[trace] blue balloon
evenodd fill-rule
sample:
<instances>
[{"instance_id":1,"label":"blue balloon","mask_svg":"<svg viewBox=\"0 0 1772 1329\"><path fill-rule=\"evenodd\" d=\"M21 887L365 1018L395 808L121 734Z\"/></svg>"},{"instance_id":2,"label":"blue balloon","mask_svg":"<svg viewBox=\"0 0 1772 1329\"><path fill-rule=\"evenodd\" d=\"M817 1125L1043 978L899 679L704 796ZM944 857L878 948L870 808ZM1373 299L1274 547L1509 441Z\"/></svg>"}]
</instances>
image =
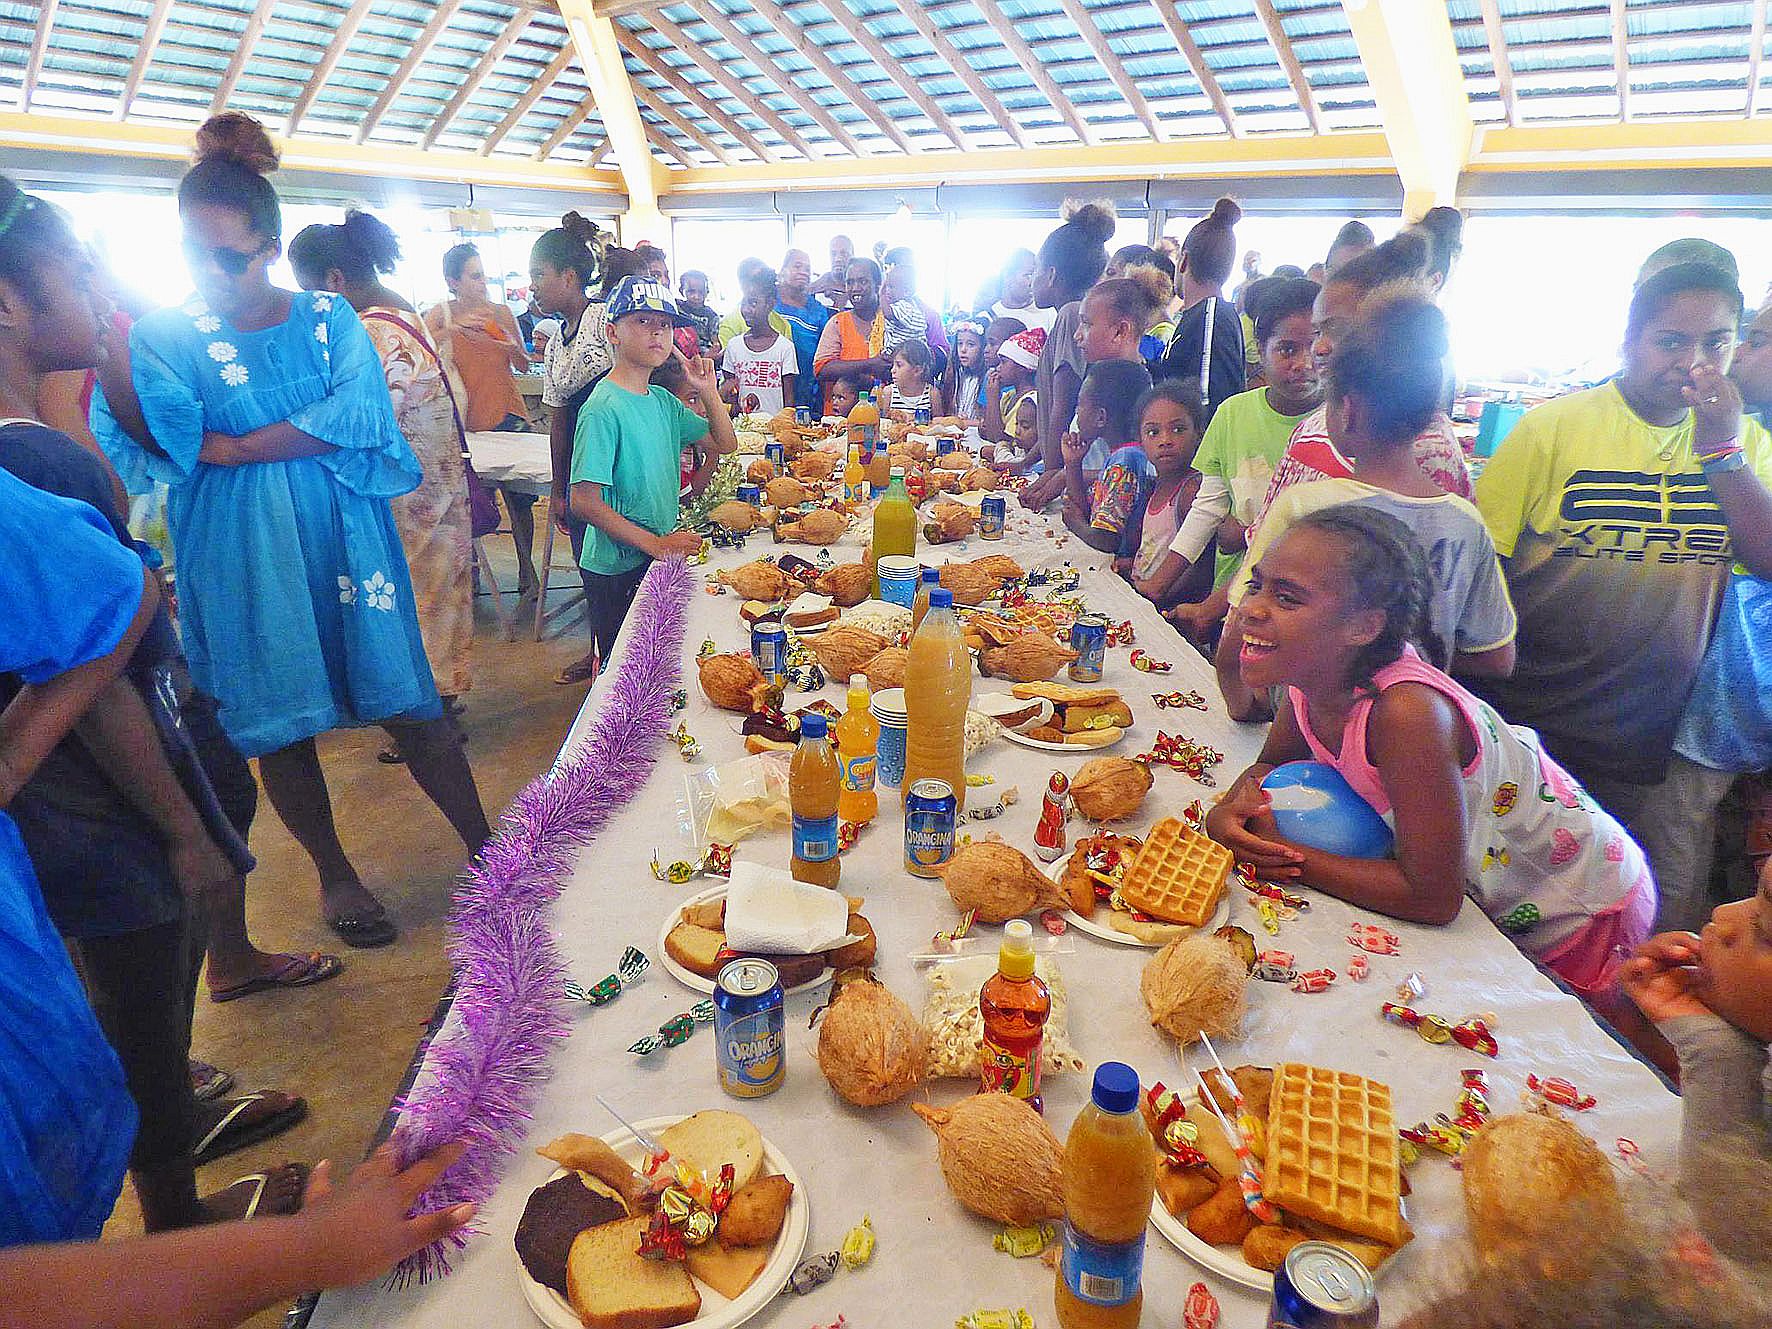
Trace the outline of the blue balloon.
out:
<instances>
[{"instance_id":1,"label":"blue balloon","mask_svg":"<svg viewBox=\"0 0 1772 1329\"><path fill-rule=\"evenodd\" d=\"M1273 814L1279 834L1293 843L1349 857L1373 859L1391 856L1394 834L1376 810L1360 796L1337 770L1323 762L1295 761L1276 767L1261 783L1273 798Z\"/></svg>"}]
</instances>

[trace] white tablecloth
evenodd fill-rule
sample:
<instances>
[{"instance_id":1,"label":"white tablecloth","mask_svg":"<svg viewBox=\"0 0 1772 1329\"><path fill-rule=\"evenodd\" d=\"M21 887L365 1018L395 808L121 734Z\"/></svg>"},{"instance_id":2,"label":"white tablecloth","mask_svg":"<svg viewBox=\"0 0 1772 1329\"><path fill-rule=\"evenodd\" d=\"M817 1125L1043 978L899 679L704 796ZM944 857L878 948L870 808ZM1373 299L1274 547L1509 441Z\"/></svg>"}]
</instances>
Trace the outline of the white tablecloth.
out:
<instances>
[{"instance_id":1,"label":"white tablecloth","mask_svg":"<svg viewBox=\"0 0 1772 1329\"><path fill-rule=\"evenodd\" d=\"M697 998L657 966L643 984L602 1009L581 1008L536 1109L534 1128L481 1217L486 1229L448 1279L424 1288L327 1294L314 1325L444 1327L533 1324L518 1287L511 1237L528 1195L553 1167L529 1151L559 1133L614 1128L591 1095L602 1092L632 1119L710 1107L738 1107L789 1155L812 1203L809 1254L834 1248L850 1226L869 1214L880 1243L873 1263L802 1298L784 1294L752 1323L786 1329L828 1324L842 1314L853 1329L947 1325L973 1308L1027 1306L1042 1329L1054 1327L1051 1274L1039 1264L992 1251L993 1226L962 1211L940 1180L934 1138L907 1103L865 1111L839 1101L817 1070L807 1020L822 996L788 998L789 1073L782 1091L744 1104L723 1097L714 1079L712 1036L702 1030L681 1047L638 1060L623 1049ZM1402 1124L1451 1110L1463 1067L1485 1060L1455 1046L1432 1046L1377 1013L1406 972L1421 971L1429 987L1420 1007L1456 1019L1473 1012L1493 1012L1502 1055L1486 1066L1497 1111L1518 1107L1526 1075L1565 1075L1599 1100L1578 1122L1610 1154L1617 1136L1634 1137L1651 1166L1673 1166L1678 1100L1542 975L1472 906L1444 929L1388 922L1402 938L1400 956L1372 956L1370 982L1347 980L1347 923L1372 916L1314 892L1312 909L1267 938L1240 888L1232 887L1232 920L1309 967L1329 966L1342 975L1327 993L1307 995L1255 981L1244 1035L1219 1044L1228 1065L1297 1060L1358 1072L1390 1083ZM588 852L558 908L559 935L575 976L589 983L611 972L624 945L656 951L660 923L675 904L709 883L659 884L646 867L655 846L663 859L682 856L675 826L687 767L668 749L645 788ZM1105 679L1132 702L1137 727L1117 751L1140 752L1161 726L1223 750L1222 786L1258 752L1261 730L1231 723L1218 705L1210 669L1117 577L1092 570L1082 583L1091 608L1135 623L1140 647L1175 664L1167 676L1134 672L1125 647L1109 649ZM1173 1044L1148 1025L1137 982L1149 953L1072 932L1075 950L1059 960L1071 997L1070 1038L1087 1061L1127 1060L1149 1081L1186 1084ZM879 939L879 977L919 1010L923 979L906 958L957 917L942 887L902 872L901 818L891 791L882 791L882 814L843 861L841 889L864 896ZM1387 1323L1419 1300L1439 1251L1464 1235L1458 1174L1431 1152L1413 1170L1409 1212L1418 1239L1392 1262L1378 1285ZM1202 1279L1220 1298L1226 1329L1261 1325L1267 1298L1206 1274L1152 1230L1147 1247L1145 1324L1175 1325L1189 1284ZM1085 760L996 743L973 759L971 769L1020 788L1022 802L997 820L965 824L974 837L993 831L1027 851L1047 776L1056 766L1072 771ZM966 556L1003 551L1031 566L1101 558L1075 541L1044 538L1045 524L1012 506L1011 539L993 545L971 540ZM697 594L690 610L687 655L710 635L724 650L743 647L737 596ZM716 764L741 752L737 717L713 708L697 690L690 662L688 725ZM1209 792L1174 770L1158 769L1138 829ZM1062 1138L1088 1094L1086 1075L1049 1077L1045 1116ZM1211 713L1155 709L1150 694L1195 688L1214 702ZM783 831L741 843L738 854L785 866L788 836ZM972 1090L966 1081L937 1081L925 1096L947 1104ZM769 550L753 538L749 550L721 552L705 574Z\"/></svg>"},{"instance_id":2,"label":"white tablecloth","mask_svg":"<svg viewBox=\"0 0 1772 1329\"><path fill-rule=\"evenodd\" d=\"M476 473L488 483L505 484L524 492L547 494L552 480L549 435L544 432L505 432L481 431L468 433L469 450Z\"/></svg>"}]
</instances>

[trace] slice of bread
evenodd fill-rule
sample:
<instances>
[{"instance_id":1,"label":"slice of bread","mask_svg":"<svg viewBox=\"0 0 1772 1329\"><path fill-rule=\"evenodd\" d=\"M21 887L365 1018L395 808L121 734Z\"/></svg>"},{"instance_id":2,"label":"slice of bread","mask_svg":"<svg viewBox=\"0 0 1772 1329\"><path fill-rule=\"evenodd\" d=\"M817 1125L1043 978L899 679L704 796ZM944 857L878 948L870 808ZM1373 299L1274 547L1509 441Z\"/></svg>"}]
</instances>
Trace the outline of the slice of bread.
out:
<instances>
[{"instance_id":1,"label":"slice of bread","mask_svg":"<svg viewBox=\"0 0 1772 1329\"><path fill-rule=\"evenodd\" d=\"M742 621L752 625L765 618L778 617L779 606L773 603L755 600L746 600L741 604L739 613Z\"/></svg>"},{"instance_id":2,"label":"slice of bread","mask_svg":"<svg viewBox=\"0 0 1772 1329\"><path fill-rule=\"evenodd\" d=\"M800 629L817 626L836 620L841 614L835 606L831 597L809 592L798 595L782 614L783 622L789 627Z\"/></svg>"},{"instance_id":3,"label":"slice of bread","mask_svg":"<svg viewBox=\"0 0 1772 1329\"><path fill-rule=\"evenodd\" d=\"M647 1259L638 1254L639 1242L650 1220L641 1217L595 1226L580 1233L571 1246L567 1269L567 1298L586 1329L665 1329L691 1321L700 1315L702 1300L685 1266L673 1261Z\"/></svg>"},{"instance_id":4,"label":"slice of bread","mask_svg":"<svg viewBox=\"0 0 1772 1329\"><path fill-rule=\"evenodd\" d=\"M681 921L711 930L723 932L725 919L725 895L684 906L680 915Z\"/></svg>"},{"instance_id":5,"label":"slice of bread","mask_svg":"<svg viewBox=\"0 0 1772 1329\"><path fill-rule=\"evenodd\" d=\"M729 1300L735 1300L757 1279L772 1257L774 1242L765 1246L728 1248L715 1240L689 1250L686 1265L692 1276Z\"/></svg>"},{"instance_id":6,"label":"slice of bread","mask_svg":"<svg viewBox=\"0 0 1772 1329\"><path fill-rule=\"evenodd\" d=\"M659 1143L677 1159L701 1171L711 1180L716 1179L726 1163L734 1164L734 1192L750 1183L760 1173L763 1163L763 1142L760 1132L747 1118L730 1111L714 1109L697 1112L658 1134Z\"/></svg>"},{"instance_id":7,"label":"slice of bread","mask_svg":"<svg viewBox=\"0 0 1772 1329\"><path fill-rule=\"evenodd\" d=\"M1017 683L1011 687L1011 694L1020 699L1044 698L1058 705L1080 705L1103 704L1122 700L1116 689L1105 687L1086 687L1055 682L1038 682L1034 683Z\"/></svg>"},{"instance_id":8,"label":"slice of bread","mask_svg":"<svg viewBox=\"0 0 1772 1329\"><path fill-rule=\"evenodd\" d=\"M1070 704L1063 707L1062 729L1068 734L1073 734L1111 727L1129 727L1132 722L1132 714L1124 701L1116 700L1111 702L1083 704Z\"/></svg>"},{"instance_id":9,"label":"slice of bread","mask_svg":"<svg viewBox=\"0 0 1772 1329\"><path fill-rule=\"evenodd\" d=\"M702 977L712 979L716 977L722 964L718 953L727 946L725 933L681 921L666 934L665 943L666 954L684 968Z\"/></svg>"}]
</instances>

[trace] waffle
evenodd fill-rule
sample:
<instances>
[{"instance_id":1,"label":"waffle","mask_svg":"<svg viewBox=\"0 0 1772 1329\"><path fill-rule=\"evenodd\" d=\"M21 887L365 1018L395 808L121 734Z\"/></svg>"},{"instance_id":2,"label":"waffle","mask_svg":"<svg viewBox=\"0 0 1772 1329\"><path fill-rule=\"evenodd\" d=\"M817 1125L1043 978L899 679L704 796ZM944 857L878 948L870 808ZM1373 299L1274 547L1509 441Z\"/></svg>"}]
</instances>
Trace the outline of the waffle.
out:
<instances>
[{"instance_id":1,"label":"waffle","mask_svg":"<svg viewBox=\"0 0 1772 1329\"><path fill-rule=\"evenodd\" d=\"M1298 1064L1278 1065L1270 1094L1264 1193L1269 1200L1293 1214L1397 1247L1410 1237L1400 1211L1400 1167L1397 1131L1389 1086L1359 1076Z\"/></svg>"},{"instance_id":2,"label":"waffle","mask_svg":"<svg viewBox=\"0 0 1772 1329\"><path fill-rule=\"evenodd\" d=\"M1152 827L1144 845L1120 884L1120 898L1132 909L1161 921L1198 927L1208 922L1222 897L1233 862L1232 853L1209 838L1186 827L1178 818L1167 818Z\"/></svg>"}]
</instances>

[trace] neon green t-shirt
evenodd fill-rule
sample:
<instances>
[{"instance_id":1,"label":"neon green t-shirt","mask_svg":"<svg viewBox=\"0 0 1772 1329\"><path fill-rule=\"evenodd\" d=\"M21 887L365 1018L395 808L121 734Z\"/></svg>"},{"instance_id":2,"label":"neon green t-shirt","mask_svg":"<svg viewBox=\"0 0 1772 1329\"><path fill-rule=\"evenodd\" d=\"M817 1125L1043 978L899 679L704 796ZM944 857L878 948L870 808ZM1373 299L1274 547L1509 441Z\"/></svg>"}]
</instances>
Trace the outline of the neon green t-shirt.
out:
<instances>
[{"instance_id":1,"label":"neon green t-shirt","mask_svg":"<svg viewBox=\"0 0 1772 1329\"><path fill-rule=\"evenodd\" d=\"M1598 773L1636 783L1657 784L1664 775L1672 738L1711 633L1733 562L1731 535L1692 450L1693 418L1667 428L1650 425L1633 411L1614 382L1548 402L1528 412L1485 466L1474 497L1505 568L1519 620L1517 666L1511 680L1482 680L1479 690L1509 720L1539 730L1551 754L1575 774ZM1740 437L1748 464L1764 483L1772 484L1772 440L1756 421L1743 417Z\"/></svg>"},{"instance_id":2,"label":"neon green t-shirt","mask_svg":"<svg viewBox=\"0 0 1772 1329\"><path fill-rule=\"evenodd\" d=\"M1259 514L1274 468L1283 454L1293 429L1308 412L1293 416L1282 415L1269 404L1266 387L1232 395L1220 405L1206 431L1194 463L1203 476L1218 476L1230 490L1230 514L1248 528ZM1242 551L1218 552L1214 585L1223 586L1233 577L1242 560Z\"/></svg>"},{"instance_id":3,"label":"neon green t-shirt","mask_svg":"<svg viewBox=\"0 0 1772 1329\"><path fill-rule=\"evenodd\" d=\"M655 384L644 394L632 392L606 378L595 387L578 415L570 476L572 483L593 482L602 486L602 498L620 515L660 536L670 533L677 524L681 448L706 436L710 425L668 390ZM581 547L580 565L592 574L613 575L644 565L648 555L617 541L594 527L587 528Z\"/></svg>"}]
</instances>

